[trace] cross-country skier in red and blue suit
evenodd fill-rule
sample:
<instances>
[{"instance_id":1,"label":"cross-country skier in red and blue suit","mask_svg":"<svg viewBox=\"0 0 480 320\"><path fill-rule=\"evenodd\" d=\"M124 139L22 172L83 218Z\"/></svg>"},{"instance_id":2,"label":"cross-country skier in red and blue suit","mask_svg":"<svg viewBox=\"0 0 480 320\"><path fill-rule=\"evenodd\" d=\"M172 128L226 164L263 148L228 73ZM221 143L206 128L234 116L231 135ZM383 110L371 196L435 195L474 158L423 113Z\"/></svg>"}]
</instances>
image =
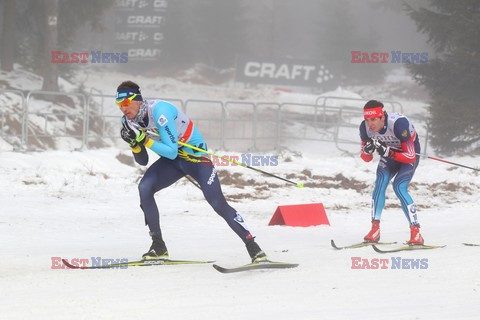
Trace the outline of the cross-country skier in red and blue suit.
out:
<instances>
[{"instance_id":1,"label":"cross-country skier in red and blue suit","mask_svg":"<svg viewBox=\"0 0 480 320\"><path fill-rule=\"evenodd\" d=\"M124 81L117 88L116 102L123 113L122 122L121 137L131 146L135 161L141 165L147 165L148 159L147 147L161 157L148 168L139 184L140 204L145 216L145 221L149 228L153 242L148 252L143 255L143 259L168 259L168 252L161 231L159 221L159 212L154 197L155 193L171 185L182 177L188 175L197 181L207 201L212 207L227 223L234 232L242 239L253 262L267 261L267 255L261 250L248 229L241 215L227 203L223 195L216 170L210 160L190 148L179 145L177 141L181 141L202 149L207 149L205 141L193 123L184 113L168 102L160 100L147 100L142 97L139 86L135 83L130 81Z\"/></svg>"},{"instance_id":2,"label":"cross-country skier in red and blue suit","mask_svg":"<svg viewBox=\"0 0 480 320\"><path fill-rule=\"evenodd\" d=\"M369 242L378 242L380 238L380 219L385 203L385 193L389 182L393 178L393 188L396 195L399 199L403 210L410 225L410 239L407 243L411 245L423 245L424 240L420 233L415 204L409 193L408 188L419 162L419 157L415 154L420 153L420 145L418 135L411 121L404 115L397 113L388 114L383 110L384 106L380 101L370 100L364 107L364 119L360 126L360 135L362 142L362 149L361 158L367 162L372 161L375 150L381 157L377 168L375 186L372 197L372 227L370 231L363 239Z\"/></svg>"}]
</instances>

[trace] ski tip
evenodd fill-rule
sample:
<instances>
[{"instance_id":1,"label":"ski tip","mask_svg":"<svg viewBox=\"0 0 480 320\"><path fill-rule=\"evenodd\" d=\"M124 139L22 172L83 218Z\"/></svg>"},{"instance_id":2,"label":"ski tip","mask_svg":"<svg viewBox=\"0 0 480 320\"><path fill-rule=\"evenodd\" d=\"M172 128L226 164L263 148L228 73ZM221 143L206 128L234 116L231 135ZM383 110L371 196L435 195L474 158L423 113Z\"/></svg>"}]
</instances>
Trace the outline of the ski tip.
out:
<instances>
[{"instance_id":1,"label":"ski tip","mask_svg":"<svg viewBox=\"0 0 480 320\"><path fill-rule=\"evenodd\" d=\"M374 244L371 245L371 246L374 250L375 251L379 253L386 253L380 249Z\"/></svg>"},{"instance_id":2,"label":"ski tip","mask_svg":"<svg viewBox=\"0 0 480 320\"><path fill-rule=\"evenodd\" d=\"M229 268L225 268L215 264L212 265L216 270L222 273L234 273L246 271L260 270L271 269L283 269L294 268L299 266L299 264L283 262L271 261L267 261L263 263L251 263L237 267Z\"/></svg>"},{"instance_id":3,"label":"ski tip","mask_svg":"<svg viewBox=\"0 0 480 320\"><path fill-rule=\"evenodd\" d=\"M222 273L226 273L227 269L215 264L211 265L213 266L213 268Z\"/></svg>"},{"instance_id":4,"label":"ski tip","mask_svg":"<svg viewBox=\"0 0 480 320\"><path fill-rule=\"evenodd\" d=\"M299 264L297 263L288 263L288 266L285 267L286 269L291 268L295 268L299 266Z\"/></svg>"},{"instance_id":5,"label":"ski tip","mask_svg":"<svg viewBox=\"0 0 480 320\"><path fill-rule=\"evenodd\" d=\"M333 239L332 238L330 242L332 247L336 249L342 249L338 247L337 247Z\"/></svg>"},{"instance_id":6,"label":"ski tip","mask_svg":"<svg viewBox=\"0 0 480 320\"><path fill-rule=\"evenodd\" d=\"M88 269L88 267L80 266L76 266L69 263L67 259L62 259L63 264L68 268L71 269Z\"/></svg>"},{"instance_id":7,"label":"ski tip","mask_svg":"<svg viewBox=\"0 0 480 320\"><path fill-rule=\"evenodd\" d=\"M66 259L62 259L63 264L69 268L72 269L78 269L79 267L71 265Z\"/></svg>"}]
</instances>

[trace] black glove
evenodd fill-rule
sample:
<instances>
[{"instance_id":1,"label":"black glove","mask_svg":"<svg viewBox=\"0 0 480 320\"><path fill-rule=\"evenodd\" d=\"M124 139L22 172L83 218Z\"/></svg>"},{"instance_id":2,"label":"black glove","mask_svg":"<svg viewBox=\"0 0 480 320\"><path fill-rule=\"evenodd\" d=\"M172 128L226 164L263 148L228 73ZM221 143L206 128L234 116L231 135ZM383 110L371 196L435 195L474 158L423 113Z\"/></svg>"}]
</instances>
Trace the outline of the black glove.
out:
<instances>
[{"instance_id":1,"label":"black glove","mask_svg":"<svg viewBox=\"0 0 480 320\"><path fill-rule=\"evenodd\" d=\"M363 147L363 151L365 154L372 155L375 150L376 149L374 144L373 140L369 138L365 143Z\"/></svg>"},{"instance_id":2,"label":"black glove","mask_svg":"<svg viewBox=\"0 0 480 320\"><path fill-rule=\"evenodd\" d=\"M385 142L378 140L374 140L373 143L377 152L380 156L391 157L393 153L393 149L392 151L389 146L387 146Z\"/></svg>"},{"instance_id":3,"label":"black glove","mask_svg":"<svg viewBox=\"0 0 480 320\"><path fill-rule=\"evenodd\" d=\"M121 134L122 139L129 144L131 148L134 148L140 145L143 145L146 139L146 135L144 131L142 130L138 130L135 128L131 127L125 119L122 119L122 123Z\"/></svg>"}]
</instances>

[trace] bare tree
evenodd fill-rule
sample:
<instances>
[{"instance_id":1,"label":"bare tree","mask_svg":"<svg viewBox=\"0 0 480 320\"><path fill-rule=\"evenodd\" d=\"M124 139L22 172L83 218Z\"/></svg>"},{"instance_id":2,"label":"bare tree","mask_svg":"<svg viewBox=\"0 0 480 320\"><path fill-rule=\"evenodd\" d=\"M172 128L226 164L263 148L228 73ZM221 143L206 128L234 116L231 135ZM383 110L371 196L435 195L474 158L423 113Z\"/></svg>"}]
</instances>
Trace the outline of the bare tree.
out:
<instances>
[{"instance_id":1,"label":"bare tree","mask_svg":"<svg viewBox=\"0 0 480 320\"><path fill-rule=\"evenodd\" d=\"M9 71L13 71L13 66L15 54L15 14L15 0L5 0L4 3L3 18L3 22L2 43L0 55L1 55L0 60L2 70Z\"/></svg>"},{"instance_id":2,"label":"bare tree","mask_svg":"<svg viewBox=\"0 0 480 320\"><path fill-rule=\"evenodd\" d=\"M44 78L43 83L42 90L51 91L58 91L58 65L51 62L51 52L57 50L58 34L58 0L45 0L46 14L44 22L45 37L45 41L42 60L44 61L42 68L43 70L42 74Z\"/></svg>"}]
</instances>

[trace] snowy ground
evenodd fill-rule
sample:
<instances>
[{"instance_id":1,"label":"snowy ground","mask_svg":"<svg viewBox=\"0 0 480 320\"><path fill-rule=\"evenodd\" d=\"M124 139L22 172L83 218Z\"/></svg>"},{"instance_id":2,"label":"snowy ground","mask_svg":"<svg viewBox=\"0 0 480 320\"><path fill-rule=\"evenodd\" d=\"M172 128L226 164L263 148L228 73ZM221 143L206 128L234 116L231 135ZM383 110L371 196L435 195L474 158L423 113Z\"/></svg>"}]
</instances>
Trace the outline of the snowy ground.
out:
<instances>
[{"instance_id":1,"label":"snowy ground","mask_svg":"<svg viewBox=\"0 0 480 320\"><path fill-rule=\"evenodd\" d=\"M234 208L241 212L259 243L272 260L300 263L299 268L289 270L261 271L227 275L218 273L210 265L168 266L106 270L84 270L52 269L52 257L91 259L95 257L136 260L147 250L151 242L138 204L137 183L144 169L137 166L124 164L130 155L126 147L74 152L61 151L14 153L8 143L0 140L0 319L120 319L150 317L173 319L365 319L478 319L480 290L479 247L464 247L461 242L480 243L480 190L479 175L475 172L427 159L422 160L411 185L411 192L417 204L423 234L427 244L445 244L446 248L431 251L381 255L368 248L336 251L330 247L330 238L341 245L359 242L370 228L370 200L377 163L364 163L359 157L342 155L331 143L296 142L296 152L281 152L278 166L260 168L306 185L303 190L239 167L219 167L224 193ZM216 260L219 265L234 266L248 262L248 255L242 243L208 205L197 188L184 179L155 195L161 212L162 228L172 259ZM314 103L317 96L234 87L209 87L187 84L171 79L139 77L128 77L140 83L146 95L207 99ZM323 202L331 225L302 228L267 225L277 205ZM340 88L325 95L399 100L400 87L409 96L414 85L403 71L391 75L383 87ZM390 186L382 219L382 240L402 242L409 238L408 225ZM428 269L352 269L352 256L366 259L399 257L403 259L428 259ZM125 75L108 72L92 72L77 82L111 94ZM18 70L7 77L11 87L29 90L38 89L42 80L35 76ZM407 115L425 114L426 102L401 100ZM469 166L478 167L478 157L446 158ZM79 85L61 81L62 90L73 90Z\"/></svg>"},{"instance_id":2,"label":"snowy ground","mask_svg":"<svg viewBox=\"0 0 480 320\"><path fill-rule=\"evenodd\" d=\"M329 155L305 154L301 157L290 154L281 156L279 166L262 169L284 176L293 172L292 180L310 183L310 187L298 189L242 168L219 168L219 172L238 172L243 174L236 184L225 184L223 190L228 197L240 196L232 205L241 212L258 241L272 259L300 263L297 269L250 272L227 275L218 273L209 265L183 266L162 266L108 270L51 270L51 257L76 258L96 257L137 259L151 245L138 203L136 183L142 172L140 167L125 165L116 159L121 150L114 148L81 152L58 151L35 153L0 152L0 319L120 319L150 317L170 319L392 319L477 319L480 311L480 248L463 246L462 242L479 242L480 208L479 177L471 171L430 160L422 160L414 180L412 194L418 206L422 231L427 243L448 245L442 249L381 255L368 248L336 251L330 247L330 238L341 245L360 241L369 228L369 205L376 164L364 164L359 158L342 156L333 152ZM248 256L243 244L203 199L198 189L184 179L156 195L161 212L161 223L171 257L175 259L211 259L224 266L234 266L248 262ZM267 225L277 205L324 202L331 225L303 228ZM382 224L382 240L404 242L409 236L408 225L390 186ZM384 270L352 270L352 257L377 258L428 259L428 269ZM478 158L448 158L472 166L478 166ZM283 187L262 189L268 183ZM256 181L253 185L243 183L252 178ZM346 179L339 183L339 173Z\"/></svg>"}]
</instances>

